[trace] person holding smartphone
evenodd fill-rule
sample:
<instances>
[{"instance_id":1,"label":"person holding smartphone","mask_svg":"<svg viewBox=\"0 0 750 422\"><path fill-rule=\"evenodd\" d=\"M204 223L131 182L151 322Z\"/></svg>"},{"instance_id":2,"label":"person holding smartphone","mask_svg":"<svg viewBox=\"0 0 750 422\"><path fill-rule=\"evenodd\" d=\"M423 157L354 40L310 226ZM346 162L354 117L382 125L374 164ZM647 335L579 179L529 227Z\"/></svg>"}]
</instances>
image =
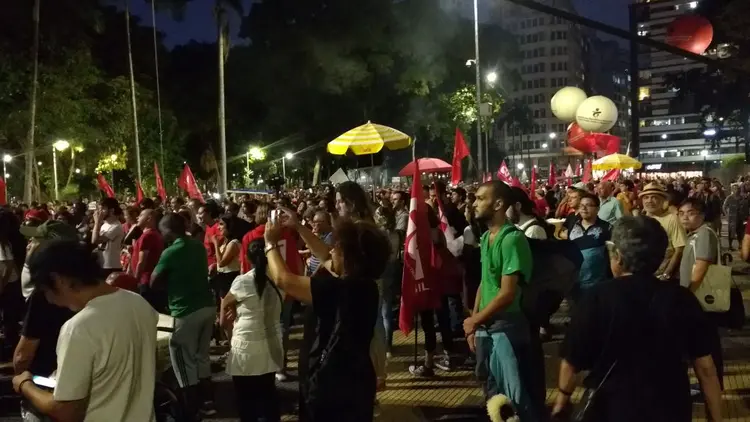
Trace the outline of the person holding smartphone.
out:
<instances>
[{"instance_id":1,"label":"person holding smartphone","mask_svg":"<svg viewBox=\"0 0 750 422\"><path fill-rule=\"evenodd\" d=\"M330 249L308 229L300 224L293 212L284 210L287 218L285 225L296 229L310 249L319 253L325 252L323 261L326 272L322 270L310 277L298 275L289 270L281 254L279 245L284 227L279 221L266 223L265 236L269 279L289 296L313 307L305 323L305 344L312 345L306 362L300 362L300 371L306 374L300 381L301 397L300 421L324 421L356 422L372 420L376 389L375 371L369 352L377 316L379 296L376 280L383 272L389 259L391 246L389 240L377 226L367 221L354 222L346 218L338 219L333 232L334 246Z\"/></svg>"}]
</instances>

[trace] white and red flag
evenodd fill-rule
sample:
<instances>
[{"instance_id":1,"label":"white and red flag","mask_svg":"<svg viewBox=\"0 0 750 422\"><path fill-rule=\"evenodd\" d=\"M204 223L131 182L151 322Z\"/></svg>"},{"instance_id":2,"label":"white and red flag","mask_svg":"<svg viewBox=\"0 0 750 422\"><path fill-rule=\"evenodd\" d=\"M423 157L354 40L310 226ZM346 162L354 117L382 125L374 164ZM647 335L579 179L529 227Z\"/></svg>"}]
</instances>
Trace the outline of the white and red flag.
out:
<instances>
[{"instance_id":1,"label":"white and red flag","mask_svg":"<svg viewBox=\"0 0 750 422\"><path fill-rule=\"evenodd\" d=\"M505 161L503 160L497 172L497 175L498 179L506 183L507 184L511 184L512 182L512 177L510 172Z\"/></svg>"},{"instance_id":2,"label":"white and red flag","mask_svg":"<svg viewBox=\"0 0 750 422\"><path fill-rule=\"evenodd\" d=\"M432 245L427 206L423 196L423 187L420 181L420 172L418 163L415 159L413 182L411 192L410 209L404 248L404 268L402 282L402 290L401 305L399 317L399 327L406 335L413 329L414 315L419 311L438 308L440 304L441 293L437 288L433 271L431 265Z\"/></svg>"}]
</instances>

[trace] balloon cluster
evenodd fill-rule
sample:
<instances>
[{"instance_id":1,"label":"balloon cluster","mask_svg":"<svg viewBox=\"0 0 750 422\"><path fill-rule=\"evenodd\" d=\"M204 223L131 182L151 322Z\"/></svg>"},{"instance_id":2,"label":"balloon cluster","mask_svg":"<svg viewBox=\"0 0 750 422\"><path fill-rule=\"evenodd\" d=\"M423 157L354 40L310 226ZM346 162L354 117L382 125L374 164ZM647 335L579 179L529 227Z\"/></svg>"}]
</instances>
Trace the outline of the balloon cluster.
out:
<instances>
[{"instance_id":1,"label":"balloon cluster","mask_svg":"<svg viewBox=\"0 0 750 422\"><path fill-rule=\"evenodd\" d=\"M588 97L584 91L576 87L563 87L551 98L551 111L559 119L566 122L572 122L568 128L568 146L584 153L592 153L602 151L610 154L619 151L620 138L604 133L610 130L617 122L618 110L616 106L609 98L602 96L596 96Z\"/></svg>"}]
</instances>

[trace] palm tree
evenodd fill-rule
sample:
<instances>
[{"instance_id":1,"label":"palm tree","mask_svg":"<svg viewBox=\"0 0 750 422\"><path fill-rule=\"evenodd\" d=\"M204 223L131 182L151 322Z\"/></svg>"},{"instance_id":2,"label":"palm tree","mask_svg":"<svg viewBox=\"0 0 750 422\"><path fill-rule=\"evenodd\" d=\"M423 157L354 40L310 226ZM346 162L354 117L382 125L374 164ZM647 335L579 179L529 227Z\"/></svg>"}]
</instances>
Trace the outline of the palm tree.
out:
<instances>
[{"instance_id":1,"label":"palm tree","mask_svg":"<svg viewBox=\"0 0 750 422\"><path fill-rule=\"evenodd\" d=\"M156 0L152 0L151 3L152 25L153 29L154 57L156 90L157 98L158 121L159 127L160 158L160 168L164 169L163 129L162 120L160 86L160 78L158 54L158 37L156 21L156 5L155 7Z\"/></svg>"},{"instance_id":2,"label":"palm tree","mask_svg":"<svg viewBox=\"0 0 750 422\"><path fill-rule=\"evenodd\" d=\"M30 105L30 122L25 151L26 155L25 166L24 201L28 203L32 202L32 192L34 184L34 174L36 162L35 155L35 131L36 117L39 65L40 12L40 0L35 0L33 13L34 29L32 52L33 60L33 72Z\"/></svg>"},{"instance_id":3,"label":"palm tree","mask_svg":"<svg viewBox=\"0 0 750 422\"><path fill-rule=\"evenodd\" d=\"M218 79L219 99L218 112L219 140L221 156L221 172L219 186L220 193L225 194L227 189L227 163L226 140L225 99L225 89L224 70L229 48L229 27L228 12L233 11L239 15L242 15L242 4L241 0L216 0L215 7L215 15L217 23L218 35Z\"/></svg>"},{"instance_id":4,"label":"palm tree","mask_svg":"<svg viewBox=\"0 0 750 422\"><path fill-rule=\"evenodd\" d=\"M138 183L141 184L141 161L137 112L136 91L133 62L130 21L129 0L124 0L127 41L130 84L131 90L131 98L133 118L133 133L135 145L136 161L137 170L136 174Z\"/></svg>"}]
</instances>

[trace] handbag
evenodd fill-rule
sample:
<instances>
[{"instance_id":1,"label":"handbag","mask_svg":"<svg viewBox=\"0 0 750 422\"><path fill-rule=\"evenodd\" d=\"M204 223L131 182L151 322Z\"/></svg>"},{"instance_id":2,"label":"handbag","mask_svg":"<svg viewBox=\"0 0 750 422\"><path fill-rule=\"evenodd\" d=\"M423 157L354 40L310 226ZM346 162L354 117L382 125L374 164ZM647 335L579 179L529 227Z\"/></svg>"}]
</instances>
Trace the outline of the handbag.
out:
<instances>
[{"instance_id":1,"label":"handbag","mask_svg":"<svg viewBox=\"0 0 750 422\"><path fill-rule=\"evenodd\" d=\"M731 304L730 291L733 285L732 272L731 267L719 264L710 264L700 285L694 293L704 311L708 312L721 313L729 311ZM717 239L717 263L721 257L720 239L716 233L711 229L707 228ZM693 253L695 257L695 239L690 241L693 248Z\"/></svg>"},{"instance_id":2,"label":"handbag","mask_svg":"<svg viewBox=\"0 0 750 422\"><path fill-rule=\"evenodd\" d=\"M613 369L614 369L618 361L614 361L603 378L595 388L591 389L587 389L581 401L581 405L580 409L574 412L571 418L571 421L576 422L602 422L596 420L596 416L597 412L595 410L597 403L596 397L597 397L599 391L609 377Z\"/></svg>"}]
</instances>

